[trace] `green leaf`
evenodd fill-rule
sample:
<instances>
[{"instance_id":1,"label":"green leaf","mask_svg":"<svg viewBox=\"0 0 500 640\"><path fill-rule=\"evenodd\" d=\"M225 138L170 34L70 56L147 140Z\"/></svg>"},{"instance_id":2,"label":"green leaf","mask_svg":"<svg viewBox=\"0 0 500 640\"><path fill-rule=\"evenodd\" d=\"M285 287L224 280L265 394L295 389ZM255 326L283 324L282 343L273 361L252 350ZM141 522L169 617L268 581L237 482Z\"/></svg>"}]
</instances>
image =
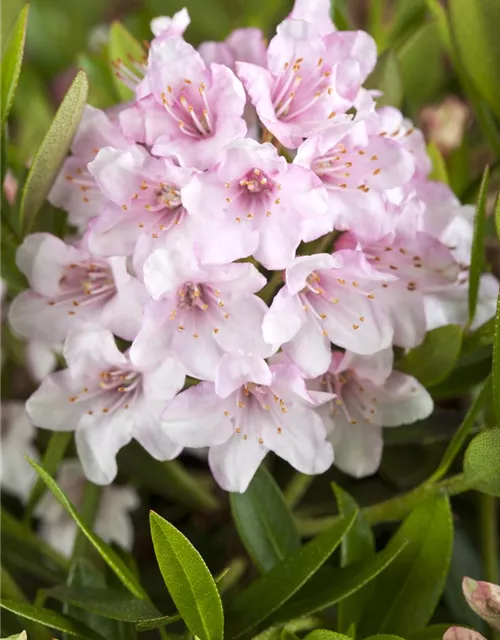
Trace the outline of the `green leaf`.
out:
<instances>
[{"instance_id":1,"label":"green leaf","mask_svg":"<svg viewBox=\"0 0 500 640\"><path fill-rule=\"evenodd\" d=\"M179 613L191 632L202 640L222 640L224 633L224 622L222 604L216 584L202 557L185 536L172 525L152 511L150 517L151 532L155 553L162 576Z\"/></svg>"},{"instance_id":2,"label":"green leaf","mask_svg":"<svg viewBox=\"0 0 500 640\"><path fill-rule=\"evenodd\" d=\"M89 80L89 90L88 103L100 109L105 109L113 106L120 101L115 85L114 76L110 68L107 49L98 53L91 53L87 52L78 56L77 61L78 66L84 70Z\"/></svg>"},{"instance_id":3,"label":"green leaf","mask_svg":"<svg viewBox=\"0 0 500 640\"><path fill-rule=\"evenodd\" d=\"M367 79L365 85L367 89L376 89L382 91L383 95L377 99L377 106L392 106L400 108L403 102L403 83L399 61L394 51L391 49L383 53L379 58L375 68L371 75Z\"/></svg>"},{"instance_id":4,"label":"green leaf","mask_svg":"<svg viewBox=\"0 0 500 640\"><path fill-rule=\"evenodd\" d=\"M445 161L438 148L435 143L431 141L427 146L427 151L432 163L432 169L430 174L428 177L429 179L449 184L449 177Z\"/></svg>"},{"instance_id":5,"label":"green leaf","mask_svg":"<svg viewBox=\"0 0 500 640\"><path fill-rule=\"evenodd\" d=\"M230 493L230 502L232 515L239 535L246 549L256 566L263 572L270 570L283 559L300 548L300 539L290 512L280 489L267 469L261 465L244 494Z\"/></svg>"},{"instance_id":6,"label":"green leaf","mask_svg":"<svg viewBox=\"0 0 500 640\"><path fill-rule=\"evenodd\" d=\"M324 569L315 576L292 598L277 613L272 619L273 623L285 623L296 617L313 614L336 604L365 586L388 567L402 551L407 544L406 540L393 540L383 551L375 555L372 559L354 564L344 568L328 570Z\"/></svg>"},{"instance_id":7,"label":"green leaf","mask_svg":"<svg viewBox=\"0 0 500 640\"><path fill-rule=\"evenodd\" d=\"M80 70L77 74L70 88L64 98L32 162L22 193L19 213L20 219L20 226L25 234L29 232L69 149L78 126L86 103L88 88L88 83L85 73Z\"/></svg>"},{"instance_id":8,"label":"green leaf","mask_svg":"<svg viewBox=\"0 0 500 640\"><path fill-rule=\"evenodd\" d=\"M339 486L334 483L333 487L340 515L344 517L357 512L357 516L353 526L344 537L341 544L341 567L348 566L356 562L373 558L375 554L375 544L372 530L360 512L357 504L352 497ZM339 603L337 629L346 634L351 625L357 625L363 613L364 607L371 594L371 589L370 585L355 592L352 596L344 599Z\"/></svg>"},{"instance_id":9,"label":"green leaf","mask_svg":"<svg viewBox=\"0 0 500 640\"><path fill-rule=\"evenodd\" d=\"M486 429L477 435L470 443L465 453L464 460L464 472L467 480L470 485L477 490L490 495L500 497L500 428Z\"/></svg>"},{"instance_id":10,"label":"green leaf","mask_svg":"<svg viewBox=\"0 0 500 640\"><path fill-rule=\"evenodd\" d=\"M500 241L500 191L499 191L495 202L494 211L494 217L497 239L499 239Z\"/></svg>"},{"instance_id":11,"label":"green leaf","mask_svg":"<svg viewBox=\"0 0 500 640\"><path fill-rule=\"evenodd\" d=\"M448 55L453 57L454 51L453 51L450 28L446 12L442 4L440 4L439 0L427 0L427 5L435 20L437 27L440 39Z\"/></svg>"},{"instance_id":12,"label":"green leaf","mask_svg":"<svg viewBox=\"0 0 500 640\"><path fill-rule=\"evenodd\" d=\"M468 300L469 308L469 325L473 320L475 316L479 289L480 276L485 263L484 250L486 230L486 205L490 176L490 167L486 166L479 191L474 222L474 229L469 272L469 296Z\"/></svg>"},{"instance_id":13,"label":"green leaf","mask_svg":"<svg viewBox=\"0 0 500 640\"><path fill-rule=\"evenodd\" d=\"M399 636L389 634L377 634L365 639L366 640L404 640Z\"/></svg>"},{"instance_id":14,"label":"green leaf","mask_svg":"<svg viewBox=\"0 0 500 640\"><path fill-rule=\"evenodd\" d=\"M45 626L85 640L105 640L102 636L79 621L51 610L45 608L43 609L26 603L22 603L10 600L1 600L0 607L17 615Z\"/></svg>"},{"instance_id":15,"label":"green leaf","mask_svg":"<svg viewBox=\"0 0 500 640\"><path fill-rule=\"evenodd\" d=\"M500 292L497 301L497 305L495 321L493 347L492 379L492 400L494 407L495 414L497 419L497 423L500 424Z\"/></svg>"},{"instance_id":16,"label":"green leaf","mask_svg":"<svg viewBox=\"0 0 500 640\"><path fill-rule=\"evenodd\" d=\"M26 631L22 631L21 633L10 636L8 638L4 638L0 640L28 640L27 636Z\"/></svg>"},{"instance_id":17,"label":"green leaf","mask_svg":"<svg viewBox=\"0 0 500 640\"><path fill-rule=\"evenodd\" d=\"M356 513L343 519L283 560L267 573L256 580L230 603L227 613L227 635L233 640L246 635L254 630L289 600L318 570L326 561L337 547L354 522Z\"/></svg>"},{"instance_id":18,"label":"green leaf","mask_svg":"<svg viewBox=\"0 0 500 640\"><path fill-rule=\"evenodd\" d=\"M116 21L111 24L109 39L109 56L112 67L113 77L115 81L117 91L122 101L130 101L134 96L133 91L126 86L120 78L121 73L117 65L123 65L135 75L139 73L135 65L142 65L148 59L144 48L126 28L119 22Z\"/></svg>"},{"instance_id":19,"label":"green leaf","mask_svg":"<svg viewBox=\"0 0 500 640\"><path fill-rule=\"evenodd\" d=\"M340 633L332 632L334 631L323 630L315 630L308 634L305 638L305 640L351 640L349 636L344 635Z\"/></svg>"},{"instance_id":20,"label":"green leaf","mask_svg":"<svg viewBox=\"0 0 500 640\"><path fill-rule=\"evenodd\" d=\"M408 540L408 544L395 561L375 580L374 589L376 596L368 605L358 630L361 637L376 632L382 633L388 631L403 635L425 625L431 617L443 590L451 557L453 538L453 526L448 496L439 495L424 501L407 517L394 536L394 541Z\"/></svg>"},{"instance_id":21,"label":"green leaf","mask_svg":"<svg viewBox=\"0 0 500 640\"><path fill-rule=\"evenodd\" d=\"M146 601L131 597L127 594L107 588L77 587L60 586L50 589L46 592L48 596L106 618L132 623L143 622L162 617L162 615L153 605Z\"/></svg>"},{"instance_id":22,"label":"green leaf","mask_svg":"<svg viewBox=\"0 0 500 640\"><path fill-rule=\"evenodd\" d=\"M444 633L448 630L451 625L449 624L435 624L437 625L432 625L411 633L407 636L407 640L442 640Z\"/></svg>"},{"instance_id":23,"label":"green leaf","mask_svg":"<svg viewBox=\"0 0 500 640\"><path fill-rule=\"evenodd\" d=\"M423 342L417 347L407 352L396 364L397 369L415 377L427 387L434 385L446 378L453 368L459 356L462 342L462 328L457 325L447 325L428 332Z\"/></svg>"},{"instance_id":24,"label":"green leaf","mask_svg":"<svg viewBox=\"0 0 500 640\"><path fill-rule=\"evenodd\" d=\"M0 114L0 124L2 130L8 116L12 105L20 74L23 57L28 17L29 6L27 3L21 11L17 20L9 36L2 54L1 65L1 91Z\"/></svg>"},{"instance_id":25,"label":"green leaf","mask_svg":"<svg viewBox=\"0 0 500 640\"><path fill-rule=\"evenodd\" d=\"M124 562L114 550L97 536L91 530L83 521L76 510L74 506L50 475L34 461L30 460L31 464L45 483L56 499L64 508L69 514L83 533L108 565L128 590L136 597L144 600L147 596L134 575Z\"/></svg>"},{"instance_id":26,"label":"green leaf","mask_svg":"<svg viewBox=\"0 0 500 640\"><path fill-rule=\"evenodd\" d=\"M43 456L42 462L42 466L48 474L52 475L56 473L60 462L63 458L67 448L73 437L73 432L52 432L49 442ZM29 518L33 514L36 507L43 495L46 489L46 484L38 477L31 490L25 510L25 518Z\"/></svg>"},{"instance_id":27,"label":"green leaf","mask_svg":"<svg viewBox=\"0 0 500 640\"><path fill-rule=\"evenodd\" d=\"M500 24L500 5L497 0L450 0L448 4L451 24L455 41L462 64L467 74L482 96L500 117L500 86L498 82L498 70L500 66L500 44L498 36L498 24Z\"/></svg>"}]
</instances>

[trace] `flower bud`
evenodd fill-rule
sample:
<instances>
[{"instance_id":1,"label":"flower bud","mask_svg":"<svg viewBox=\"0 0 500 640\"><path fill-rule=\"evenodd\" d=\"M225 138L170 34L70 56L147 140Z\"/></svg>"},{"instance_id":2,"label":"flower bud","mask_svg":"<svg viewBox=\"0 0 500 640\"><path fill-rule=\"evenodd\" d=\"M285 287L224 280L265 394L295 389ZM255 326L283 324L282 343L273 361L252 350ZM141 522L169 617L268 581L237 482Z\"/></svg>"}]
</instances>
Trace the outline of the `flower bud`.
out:
<instances>
[{"instance_id":1,"label":"flower bud","mask_svg":"<svg viewBox=\"0 0 500 640\"><path fill-rule=\"evenodd\" d=\"M461 627L454 627L449 628L445 633L442 640L486 640L480 633L473 630Z\"/></svg>"},{"instance_id":2,"label":"flower bud","mask_svg":"<svg viewBox=\"0 0 500 640\"><path fill-rule=\"evenodd\" d=\"M464 594L469 606L495 630L500 630L500 586L482 581L476 581L468 577L464 577L462 584Z\"/></svg>"}]
</instances>

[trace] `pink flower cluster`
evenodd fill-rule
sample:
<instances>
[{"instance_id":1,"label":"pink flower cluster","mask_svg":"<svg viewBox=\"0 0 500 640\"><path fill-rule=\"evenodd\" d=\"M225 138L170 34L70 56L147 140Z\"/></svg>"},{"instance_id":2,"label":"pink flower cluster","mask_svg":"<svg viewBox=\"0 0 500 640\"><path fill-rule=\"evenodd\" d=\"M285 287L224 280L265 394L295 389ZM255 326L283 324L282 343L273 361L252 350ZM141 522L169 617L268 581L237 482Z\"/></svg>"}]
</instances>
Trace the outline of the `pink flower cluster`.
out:
<instances>
[{"instance_id":1,"label":"pink flower cluster","mask_svg":"<svg viewBox=\"0 0 500 640\"><path fill-rule=\"evenodd\" d=\"M379 465L383 445L382 428L424 419L433 410L430 395L416 380L393 369L393 345L407 349L420 344L429 328L467 321L467 278L472 231L471 210L460 205L447 186L429 180L430 164L422 134L394 108L376 108L376 95L362 88L377 59L375 43L367 33L335 30L327 0L298 0L290 16L281 23L267 48L259 29L238 29L223 43L204 43L197 51L181 37L189 21L187 11L154 20L147 64L137 64L137 73L122 65L120 76L135 89L135 100L107 114L88 106L69 156L51 193L51 201L66 210L78 234L65 242L44 232L27 237L16 259L31 286L11 304L10 321L17 334L61 347L68 367L47 377L26 404L34 425L53 430L76 430L76 446L87 477L96 483L111 483L117 472L116 453L134 437L157 460L172 460L185 447L209 447L208 460L217 482L227 490L244 492L267 451L272 451L304 474L322 473L332 464L357 477L373 473ZM483 275L476 325L494 314L497 284Z\"/></svg>"}]
</instances>

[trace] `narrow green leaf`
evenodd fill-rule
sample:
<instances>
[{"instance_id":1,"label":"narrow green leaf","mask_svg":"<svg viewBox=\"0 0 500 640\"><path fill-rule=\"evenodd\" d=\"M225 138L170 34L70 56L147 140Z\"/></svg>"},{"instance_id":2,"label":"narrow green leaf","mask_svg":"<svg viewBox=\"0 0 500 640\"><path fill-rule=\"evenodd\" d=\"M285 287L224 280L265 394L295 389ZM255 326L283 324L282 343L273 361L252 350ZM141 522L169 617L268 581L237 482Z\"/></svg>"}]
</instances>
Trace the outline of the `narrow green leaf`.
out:
<instances>
[{"instance_id":1,"label":"narrow green leaf","mask_svg":"<svg viewBox=\"0 0 500 640\"><path fill-rule=\"evenodd\" d=\"M403 83L399 61L394 51L391 49L384 52L379 58L376 67L365 83L366 88L371 89L376 89L382 91L383 95L377 99L377 106L392 106L400 108L403 102Z\"/></svg>"},{"instance_id":2,"label":"narrow green leaf","mask_svg":"<svg viewBox=\"0 0 500 640\"><path fill-rule=\"evenodd\" d=\"M357 562L373 558L375 554L375 544L372 530L360 512L357 504L352 497L339 486L334 483L333 487L340 515L345 517L357 512L357 516L353 526L344 537L341 544L341 568ZM338 622L337 627L340 632L346 633L351 625L357 625L362 616L365 605L371 594L371 584L339 602L338 611Z\"/></svg>"},{"instance_id":3,"label":"narrow green leaf","mask_svg":"<svg viewBox=\"0 0 500 640\"><path fill-rule=\"evenodd\" d=\"M10 111L18 83L23 57L28 17L29 6L27 3L22 9L16 22L8 38L4 49L2 53L1 64L1 90L0 113L0 124L2 130Z\"/></svg>"},{"instance_id":4,"label":"narrow green leaf","mask_svg":"<svg viewBox=\"0 0 500 640\"><path fill-rule=\"evenodd\" d=\"M77 74L70 88L64 98L32 162L22 193L19 213L20 219L20 226L25 234L29 232L58 172L67 153L80 121L86 103L88 90L88 82L85 73L80 70Z\"/></svg>"},{"instance_id":5,"label":"narrow green leaf","mask_svg":"<svg viewBox=\"0 0 500 640\"><path fill-rule=\"evenodd\" d=\"M464 471L467 481L477 490L487 494L500 497L500 428L490 428L483 431L476 436L469 445L465 453L464 460Z\"/></svg>"},{"instance_id":6,"label":"narrow green leaf","mask_svg":"<svg viewBox=\"0 0 500 640\"><path fill-rule=\"evenodd\" d=\"M418 346L408 351L396 364L397 369L415 377L428 388L444 380L452 370L460 354L462 339L462 328L457 325L447 325L432 330L427 333L423 342Z\"/></svg>"},{"instance_id":7,"label":"narrow green leaf","mask_svg":"<svg viewBox=\"0 0 500 640\"><path fill-rule=\"evenodd\" d=\"M432 625L411 633L407 636L407 640L442 640L444 633L448 630L451 625L449 624L435 624L437 625Z\"/></svg>"},{"instance_id":8,"label":"narrow green leaf","mask_svg":"<svg viewBox=\"0 0 500 640\"><path fill-rule=\"evenodd\" d=\"M222 604L216 584L202 557L185 536L172 525L152 511L150 517L151 532L155 553L162 576L179 613L191 632L202 640L222 640L224 633L224 622Z\"/></svg>"},{"instance_id":9,"label":"narrow green leaf","mask_svg":"<svg viewBox=\"0 0 500 640\"><path fill-rule=\"evenodd\" d=\"M486 166L483 176L477 200L474 224L474 229L469 272L469 325L474 320L478 297L480 276L483 269L485 260L484 255L484 251L486 228L486 205L490 176L490 168Z\"/></svg>"},{"instance_id":10,"label":"narrow green leaf","mask_svg":"<svg viewBox=\"0 0 500 640\"><path fill-rule=\"evenodd\" d=\"M332 631L324 630L318 629L320 630L315 630L308 634L305 638L305 640L351 640L349 636L338 633Z\"/></svg>"},{"instance_id":11,"label":"narrow green leaf","mask_svg":"<svg viewBox=\"0 0 500 640\"><path fill-rule=\"evenodd\" d=\"M342 539L354 522L356 513L343 519L294 553L283 560L267 573L261 576L231 602L227 614L227 635L235 640L257 629L259 625L273 614L297 592L316 572L323 565L340 543Z\"/></svg>"},{"instance_id":12,"label":"narrow green leaf","mask_svg":"<svg viewBox=\"0 0 500 640\"><path fill-rule=\"evenodd\" d=\"M375 580L374 589L377 596L368 605L359 626L358 631L361 637L378 632L383 633L387 631L403 635L423 626L429 621L443 591L451 556L453 540L453 525L448 496L439 495L421 502L401 525L394 537L395 541L407 540L408 544L395 561Z\"/></svg>"},{"instance_id":13,"label":"narrow green leaf","mask_svg":"<svg viewBox=\"0 0 500 640\"><path fill-rule=\"evenodd\" d=\"M230 493L230 502L232 515L239 535L246 549L253 561L260 571L265 572L271 569L282 560L300 548L300 539L290 512L280 489L267 469L261 465L244 494Z\"/></svg>"},{"instance_id":14,"label":"narrow green leaf","mask_svg":"<svg viewBox=\"0 0 500 640\"><path fill-rule=\"evenodd\" d=\"M435 143L431 141L427 146L427 152L432 162L432 168L429 179L449 184L449 178L445 160Z\"/></svg>"},{"instance_id":15,"label":"narrow green leaf","mask_svg":"<svg viewBox=\"0 0 500 640\"><path fill-rule=\"evenodd\" d=\"M442 4L440 4L439 0L427 0L427 5L435 20L441 41L448 55L453 56L454 53L452 43L450 28L446 12Z\"/></svg>"},{"instance_id":16,"label":"narrow green leaf","mask_svg":"<svg viewBox=\"0 0 500 640\"><path fill-rule=\"evenodd\" d=\"M126 86L120 78L121 74L118 65L123 65L135 75L139 73L135 65L141 65L145 63L147 56L144 48L124 26L122 23L116 21L111 24L109 39L109 56L117 91L122 101L127 101L132 99L134 95L133 91Z\"/></svg>"},{"instance_id":17,"label":"narrow green leaf","mask_svg":"<svg viewBox=\"0 0 500 640\"><path fill-rule=\"evenodd\" d=\"M494 407L495 414L497 419L497 424L500 424L500 292L498 297L494 331L493 350L492 377L492 400Z\"/></svg>"},{"instance_id":18,"label":"narrow green leaf","mask_svg":"<svg viewBox=\"0 0 500 640\"><path fill-rule=\"evenodd\" d=\"M497 237L500 241L500 191L499 191L495 202L494 213L494 218Z\"/></svg>"},{"instance_id":19,"label":"narrow green leaf","mask_svg":"<svg viewBox=\"0 0 500 640\"><path fill-rule=\"evenodd\" d=\"M42 462L42 466L48 474L53 475L56 473L60 462L63 458L67 448L73 437L73 432L52 432L49 442L43 456ZM25 510L25 519L30 518L40 500L43 496L46 489L46 484L38 477L31 490Z\"/></svg>"},{"instance_id":20,"label":"narrow green leaf","mask_svg":"<svg viewBox=\"0 0 500 640\"><path fill-rule=\"evenodd\" d=\"M500 66L500 44L498 36L498 24L500 24L500 3L496 0L450 0L448 4L450 19L454 37L461 61L466 72L483 97L500 117L500 86L498 82L498 70Z\"/></svg>"},{"instance_id":21,"label":"narrow green leaf","mask_svg":"<svg viewBox=\"0 0 500 640\"><path fill-rule=\"evenodd\" d=\"M146 594L131 571L124 562L114 550L97 536L91 530L82 520L74 506L50 475L34 461L30 460L31 464L45 483L56 499L65 509L73 519L79 528L124 585L135 597L142 599L146 599Z\"/></svg>"},{"instance_id":22,"label":"narrow green leaf","mask_svg":"<svg viewBox=\"0 0 500 640\"><path fill-rule=\"evenodd\" d=\"M46 592L48 596L60 601L71 604L90 612L108 618L131 623L146 622L150 620L162 617L162 615L153 605L146 601L131 597L127 594L112 590L108 588L76 587L61 586L50 589Z\"/></svg>"},{"instance_id":23,"label":"narrow green leaf","mask_svg":"<svg viewBox=\"0 0 500 640\"><path fill-rule=\"evenodd\" d=\"M388 567L403 550L408 542L404 540L393 540L383 551L375 555L372 559L354 564L344 568L328 570L324 569L315 576L292 598L272 618L273 623L285 623L289 620L300 616L313 614L336 604L365 586Z\"/></svg>"},{"instance_id":24,"label":"narrow green leaf","mask_svg":"<svg viewBox=\"0 0 500 640\"><path fill-rule=\"evenodd\" d=\"M43 609L26 603L22 603L10 600L1 600L0 607L17 615L45 626L85 640L105 640L102 636L79 621L51 610L45 608Z\"/></svg>"}]
</instances>

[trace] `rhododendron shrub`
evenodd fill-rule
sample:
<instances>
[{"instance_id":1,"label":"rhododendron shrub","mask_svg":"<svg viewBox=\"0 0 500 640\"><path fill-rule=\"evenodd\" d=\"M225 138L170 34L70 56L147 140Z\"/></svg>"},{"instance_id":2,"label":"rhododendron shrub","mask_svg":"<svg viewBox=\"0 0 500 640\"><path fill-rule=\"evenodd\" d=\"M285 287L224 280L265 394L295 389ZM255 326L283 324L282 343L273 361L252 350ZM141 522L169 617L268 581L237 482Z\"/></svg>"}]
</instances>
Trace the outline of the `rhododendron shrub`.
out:
<instances>
[{"instance_id":1,"label":"rhododendron shrub","mask_svg":"<svg viewBox=\"0 0 500 640\"><path fill-rule=\"evenodd\" d=\"M315 615L339 602L336 633L322 637L438 637L446 631L412 636L429 622L444 588L454 540L448 494L482 490L492 552L500 450L496 419L499 402L495 317L499 285L484 259L490 172L461 190L465 203L454 193L445 158L391 100L391 84L399 70L386 53L379 58L380 34L336 26L328 0L297 0L270 35L255 26L238 28L221 40L192 45L184 33L192 21L187 9L153 19L145 48L119 23L112 24L104 52L111 60L113 106L87 104L87 76L79 71L18 193L4 184L6 202L14 202L5 215L7 297L3 313L14 348L5 350L17 367L24 342L26 370L37 385L5 399L2 435L3 488L25 505L25 524L35 517L45 546L36 549L62 570L71 556L70 580L52 592L65 606L49 620L37 604L20 607L18 589L7 586L6 611L73 636L121 638L116 620L168 633L171 612L158 611L124 555L100 540L131 550L135 533L130 511L143 515L140 491L158 492L186 508L217 513L228 497L242 543L259 570L270 572L226 604L226 638L251 638L270 628L291 637L325 625ZM159 567L189 638L222 640L224 577L217 585L197 552L174 526L153 513L150 526ZM75 563L88 555L91 543L122 583L107 605L99 603L107 579L86 582ZM378 473L380 480L410 492L360 511L351 495ZM430 468L424 454L408 480L397 480L405 461L390 444L421 446L436 437L439 445ZM336 595L310 578L340 543L342 548ZM376 555L369 524L405 519L386 549ZM467 448L462 475L444 478L476 425L489 426ZM324 487L334 479L338 513L315 502L311 486ZM20 64L27 8L15 26L7 55ZM78 607L115 621L106 633L89 617L78 623ZM484 94L475 103L491 140L495 108L485 113ZM14 92L19 66L10 62L2 71ZM449 17L439 3L430 4L442 31ZM13 538L25 527L8 514L7 535ZM55 224L37 215L46 195ZM449 402L454 428L438 431ZM379 486L363 504L390 497L387 489ZM130 612L119 601L124 587L131 593ZM228 586L239 584L238 569L231 565ZM373 579L373 589L344 600ZM300 536L319 535L300 549ZM305 494L313 499L299 511L295 509ZM305 615L304 627L288 624ZM448 36L446 47L459 46Z\"/></svg>"}]
</instances>

